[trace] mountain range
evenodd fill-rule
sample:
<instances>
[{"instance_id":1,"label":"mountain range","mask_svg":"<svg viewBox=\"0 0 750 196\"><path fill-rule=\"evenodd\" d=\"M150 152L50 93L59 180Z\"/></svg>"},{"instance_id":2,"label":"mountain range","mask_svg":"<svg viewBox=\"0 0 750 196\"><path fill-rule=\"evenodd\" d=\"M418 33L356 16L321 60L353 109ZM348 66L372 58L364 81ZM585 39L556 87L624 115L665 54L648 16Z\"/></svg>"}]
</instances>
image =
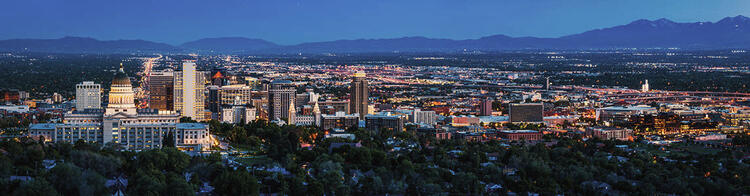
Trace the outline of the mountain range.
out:
<instances>
[{"instance_id":1,"label":"mountain range","mask_svg":"<svg viewBox=\"0 0 750 196\"><path fill-rule=\"evenodd\" d=\"M280 45L265 40L236 37L209 38L188 42L177 46L142 40L123 40L103 41L90 38L74 37L65 37L58 39L20 39L0 40L0 51L16 51L70 53L221 53L262 53L271 54L294 53L357 53L380 52L455 52L468 50L475 51L490 51L540 49L606 49L629 48L663 48L706 49L750 48L750 18L741 15L733 17L727 17L715 22L697 22L685 23L675 22L667 19L649 20L642 19L624 25L592 30L576 34L553 38L523 37L512 37L504 35L495 35L474 39L457 40L420 37L409 37L385 39L361 39L303 43L295 45Z\"/></svg>"}]
</instances>

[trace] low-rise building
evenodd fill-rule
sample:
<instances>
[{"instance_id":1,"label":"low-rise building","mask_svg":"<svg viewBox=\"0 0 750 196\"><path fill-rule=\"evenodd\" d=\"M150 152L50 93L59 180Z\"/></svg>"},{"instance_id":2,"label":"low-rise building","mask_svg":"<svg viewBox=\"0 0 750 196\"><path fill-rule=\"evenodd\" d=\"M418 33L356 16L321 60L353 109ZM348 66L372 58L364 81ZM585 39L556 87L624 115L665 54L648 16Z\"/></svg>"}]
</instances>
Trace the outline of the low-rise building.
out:
<instances>
[{"instance_id":1,"label":"low-rise building","mask_svg":"<svg viewBox=\"0 0 750 196\"><path fill-rule=\"evenodd\" d=\"M513 141L525 140L526 141L534 141L541 140L543 135L541 132L532 130L502 130L498 132L498 136L503 139Z\"/></svg>"},{"instance_id":2,"label":"low-rise building","mask_svg":"<svg viewBox=\"0 0 750 196\"><path fill-rule=\"evenodd\" d=\"M375 115L366 115L365 117L366 129L373 131L378 131L384 129L395 131L404 131L404 120L401 116L397 115L381 114Z\"/></svg>"},{"instance_id":3,"label":"low-rise building","mask_svg":"<svg viewBox=\"0 0 750 196\"><path fill-rule=\"evenodd\" d=\"M586 134L587 136L604 140L616 139L617 140L628 140L632 139L633 130L624 128L606 127L590 127L586 128Z\"/></svg>"},{"instance_id":4,"label":"low-rise building","mask_svg":"<svg viewBox=\"0 0 750 196\"><path fill-rule=\"evenodd\" d=\"M357 127L359 126L359 115L353 114L347 114L343 111L335 112L335 115L321 114L321 127L323 130L342 129L346 130L350 128Z\"/></svg>"}]
</instances>

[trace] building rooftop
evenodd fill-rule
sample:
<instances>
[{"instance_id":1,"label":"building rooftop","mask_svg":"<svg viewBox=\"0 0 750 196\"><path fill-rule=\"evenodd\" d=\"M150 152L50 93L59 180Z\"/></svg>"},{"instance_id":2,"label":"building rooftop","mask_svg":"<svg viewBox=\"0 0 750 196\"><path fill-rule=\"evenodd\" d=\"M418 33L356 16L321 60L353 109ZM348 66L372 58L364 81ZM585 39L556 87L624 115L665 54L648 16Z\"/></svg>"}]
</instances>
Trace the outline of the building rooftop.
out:
<instances>
[{"instance_id":1,"label":"building rooftop","mask_svg":"<svg viewBox=\"0 0 750 196\"><path fill-rule=\"evenodd\" d=\"M536 133L539 131L529 130L502 130L499 132L508 133Z\"/></svg>"},{"instance_id":2,"label":"building rooftop","mask_svg":"<svg viewBox=\"0 0 750 196\"><path fill-rule=\"evenodd\" d=\"M40 130L54 130L55 128L58 124L54 123L40 123L38 124L31 124L29 128L29 129Z\"/></svg>"},{"instance_id":3,"label":"building rooftop","mask_svg":"<svg viewBox=\"0 0 750 196\"><path fill-rule=\"evenodd\" d=\"M103 114L105 110L103 109L84 109L82 110L76 110L72 111L72 114Z\"/></svg>"},{"instance_id":4,"label":"building rooftop","mask_svg":"<svg viewBox=\"0 0 750 196\"><path fill-rule=\"evenodd\" d=\"M601 109L608 110L628 110L632 111L641 110L646 110L655 109L655 108L648 106L642 105L638 105L640 106L624 106L626 107L620 106L612 106L603 108Z\"/></svg>"},{"instance_id":5,"label":"building rooftop","mask_svg":"<svg viewBox=\"0 0 750 196\"><path fill-rule=\"evenodd\" d=\"M495 122L506 122L510 119L509 118L508 116L479 116L480 122L488 123Z\"/></svg>"},{"instance_id":6,"label":"building rooftop","mask_svg":"<svg viewBox=\"0 0 750 196\"><path fill-rule=\"evenodd\" d=\"M177 123L176 126L176 128L181 129L206 129L207 127L207 125L206 124L198 123Z\"/></svg>"},{"instance_id":7,"label":"building rooftop","mask_svg":"<svg viewBox=\"0 0 750 196\"><path fill-rule=\"evenodd\" d=\"M292 82L288 80L274 80L270 83L275 84L291 84Z\"/></svg>"}]
</instances>

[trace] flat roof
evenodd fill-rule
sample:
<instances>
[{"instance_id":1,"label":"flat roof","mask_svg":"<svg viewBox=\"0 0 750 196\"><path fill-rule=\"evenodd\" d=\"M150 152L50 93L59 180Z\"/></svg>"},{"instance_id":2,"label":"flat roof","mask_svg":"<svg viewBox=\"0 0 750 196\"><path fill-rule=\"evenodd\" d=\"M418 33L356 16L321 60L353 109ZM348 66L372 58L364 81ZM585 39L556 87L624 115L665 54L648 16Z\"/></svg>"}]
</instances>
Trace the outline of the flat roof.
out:
<instances>
[{"instance_id":1,"label":"flat roof","mask_svg":"<svg viewBox=\"0 0 750 196\"><path fill-rule=\"evenodd\" d=\"M508 133L536 133L539 131L529 130L502 130L499 132Z\"/></svg>"},{"instance_id":2,"label":"flat roof","mask_svg":"<svg viewBox=\"0 0 750 196\"><path fill-rule=\"evenodd\" d=\"M176 128L181 129L206 129L207 127L207 125L202 123L177 123L176 126Z\"/></svg>"},{"instance_id":3,"label":"flat roof","mask_svg":"<svg viewBox=\"0 0 750 196\"><path fill-rule=\"evenodd\" d=\"M59 124L53 123L40 123L36 124L31 124L29 128L30 129L40 130L45 129L55 129L55 127Z\"/></svg>"}]
</instances>

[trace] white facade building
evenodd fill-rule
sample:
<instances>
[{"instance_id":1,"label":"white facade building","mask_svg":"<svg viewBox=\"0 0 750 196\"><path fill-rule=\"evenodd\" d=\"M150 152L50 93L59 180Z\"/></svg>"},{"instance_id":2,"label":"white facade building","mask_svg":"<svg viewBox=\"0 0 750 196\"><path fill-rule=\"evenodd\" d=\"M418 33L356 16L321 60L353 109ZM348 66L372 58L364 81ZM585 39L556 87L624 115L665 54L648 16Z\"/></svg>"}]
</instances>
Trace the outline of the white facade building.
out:
<instances>
[{"instance_id":1,"label":"white facade building","mask_svg":"<svg viewBox=\"0 0 750 196\"><path fill-rule=\"evenodd\" d=\"M415 109L412 114L411 116L411 120L413 123L420 124L435 125L436 123L437 115L435 111L422 111L419 109Z\"/></svg>"},{"instance_id":2,"label":"white facade building","mask_svg":"<svg viewBox=\"0 0 750 196\"><path fill-rule=\"evenodd\" d=\"M197 121L202 121L206 119L205 114L205 102L204 104L205 97L204 93L205 89L205 74L196 70L196 63L188 61L183 63L183 67L182 71L176 72L174 79L174 109L179 112L181 116L190 118Z\"/></svg>"},{"instance_id":3,"label":"white facade building","mask_svg":"<svg viewBox=\"0 0 750 196\"><path fill-rule=\"evenodd\" d=\"M76 110L93 109L101 109L101 85L97 84L92 81L85 81L76 85Z\"/></svg>"}]
</instances>

